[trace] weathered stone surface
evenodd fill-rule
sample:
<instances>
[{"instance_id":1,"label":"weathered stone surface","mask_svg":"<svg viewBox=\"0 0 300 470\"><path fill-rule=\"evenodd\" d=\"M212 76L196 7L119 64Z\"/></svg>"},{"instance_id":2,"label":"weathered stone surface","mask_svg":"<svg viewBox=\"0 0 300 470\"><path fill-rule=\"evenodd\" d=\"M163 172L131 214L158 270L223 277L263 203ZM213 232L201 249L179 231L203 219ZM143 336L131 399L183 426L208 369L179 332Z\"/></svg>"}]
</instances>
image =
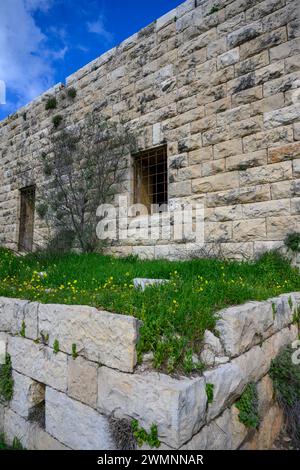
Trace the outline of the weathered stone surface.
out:
<instances>
[{"instance_id":1,"label":"weathered stone surface","mask_svg":"<svg viewBox=\"0 0 300 470\"><path fill-rule=\"evenodd\" d=\"M46 431L59 441L75 450L114 450L115 446L110 435L109 427L107 418L101 415L89 407L66 396L66 395L51 388L47 387L46 392Z\"/></svg>"},{"instance_id":2,"label":"weathered stone surface","mask_svg":"<svg viewBox=\"0 0 300 470\"><path fill-rule=\"evenodd\" d=\"M153 423L157 424L159 437L163 442L174 447L178 447L191 438L200 428L204 421L207 400L203 378L177 380L162 374L154 373L128 375L103 367L99 369L98 386L98 409L107 414L113 413L118 418L126 417L139 420L140 425L149 431Z\"/></svg>"},{"instance_id":3,"label":"weathered stone surface","mask_svg":"<svg viewBox=\"0 0 300 470\"><path fill-rule=\"evenodd\" d=\"M24 310L29 301L10 298L0 297L0 331L5 331L11 333L16 334L20 332L22 327L22 322L24 319Z\"/></svg>"},{"instance_id":4,"label":"weathered stone surface","mask_svg":"<svg viewBox=\"0 0 300 470\"><path fill-rule=\"evenodd\" d=\"M258 402L259 411L259 415L262 416L266 415L267 412L272 404L274 397L274 392L272 380L270 379L269 375L265 375L257 384L257 392L259 403Z\"/></svg>"},{"instance_id":5,"label":"weathered stone surface","mask_svg":"<svg viewBox=\"0 0 300 470\"><path fill-rule=\"evenodd\" d=\"M180 450L228 450L232 448L231 434L230 425L231 425L230 418L230 414L229 410L225 410L223 414L220 417L213 421L208 425L203 427L200 432L193 437L191 441L184 445Z\"/></svg>"},{"instance_id":6,"label":"weathered stone surface","mask_svg":"<svg viewBox=\"0 0 300 470\"><path fill-rule=\"evenodd\" d=\"M272 448L272 445L278 436L282 428L283 422L283 414L282 410L275 403L269 410L260 424L259 430L255 433L253 437L242 446L242 450L268 450Z\"/></svg>"},{"instance_id":7,"label":"weathered stone surface","mask_svg":"<svg viewBox=\"0 0 300 470\"><path fill-rule=\"evenodd\" d=\"M22 417L17 414L9 408L5 408L4 425L4 430L6 442L8 445L12 445L15 438L21 442L22 446L28 449L30 446L30 423Z\"/></svg>"},{"instance_id":8,"label":"weathered stone surface","mask_svg":"<svg viewBox=\"0 0 300 470\"><path fill-rule=\"evenodd\" d=\"M53 386L57 389L63 391L67 391L67 355L62 353L54 354L51 349L41 344L36 344L32 341L21 337L10 337L8 343L8 352L11 356L12 366L14 370L31 378L41 383Z\"/></svg>"},{"instance_id":9,"label":"weathered stone surface","mask_svg":"<svg viewBox=\"0 0 300 470\"><path fill-rule=\"evenodd\" d=\"M274 322L271 302L249 302L247 304L223 310L220 314L220 318L217 322L216 328L220 335L220 339L224 347L227 354L231 356L237 356L253 346L260 343L263 334L271 328Z\"/></svg>"},{"instance_id":10,"label":"weathered stone surface","mask_svg":"<svg viewBox=\"0 0 300 470\"><path fill-rule=\"evenodd\" d=\"M210 421L221 413L223 409L232 404L241 394L245 386L246 381L242 371L235 363L229 363L218 367L213 370L204 372L206 384L210 384L214 385L213 394L213 399L212 403L208 405L207 420Z\"/></svg>"},{"instance_id":11,"label":"weathered stone surface","mask_svg":"<svg viewBox=\"0 0 300 470\"><path fill-rule=\"evenodd\" d=\"M97 399L97 386L98 368L97 364L88 361L81 357L76 358L75 361L72 357L68 357L68 395L73 398L78 400L96 409Z\"/></svg>"},{"instance_id":12,"label":"weathered stone surface","mask_svg":"<svg viewBox=\"0 0 300 470\"><path fill-rule=\"evenodd\" d=\"M143 292L147 287L163 285L170 282L169 280L163 279L154 279L138 278L134 278L133 281L135 288L140 288Z\"/></svg>"},{"instance_id":13,"label":"weathered stone surface","mask_svg":"<svg viewBox=\"0 0 300 470\"><path fill-rule=\"evenodd\" d=\"M14 383L13 392L13 397L9 405L11 409L24 418L28 418L31 408L45 400L45 391L44 386L40 383L35 381L30 378L15 371L13 371L13 379Z\"/></svg>"},{"instance_id":14,"label":"weathered stone surface","mask_svg":"<svg viewBox=\"0 0 300 470\"><path fill-rule=\"evenodd\" d=\"M203 343L204 347L208 348L217 355L222 355L224 351L221 343L220 339L215 336L211 331L207 330L206 330L204 334Z\"/></svg>"},{"instance_id":15,"label":"weathered stone surface","mask_svg":"<svg viewBox=\"0 0 300 470\"><path fill-rule=\"evenodd\" d=\"M248 430L243 423L241 423L239 419L239 414L241 412L237 409L235 405L233 405L230 410L231 420L231 443L232 441L231 447L233 450L238 449L246 438L248 433Z\"/></svg>"},{"instance_id":16,"label":"weathered stone surface","mask_svg":"<svg viewBox=\"0 0 300 470\"><path fill-rule=\"evenodd\" d=\"M62 450L70 450L69 448L61 443L50 435L37 425L32 424L30 428L30 445L29 450L36 450L40 451L45 450L55 450L53 451Z\"/></svg>"},{"instance_id":17,"label":"weathered stone surface","mask_svg":"<svg viewBox=\"0 0 300 470\"><path fill-rule=\"evenodd\" d=\"M39 308L39 331L49 334L49 345L53 345L56 338L59 342L60 350L65 352L71 355L72 349L72 344L76 344L78 354L83 356L90 360L115 368L128 372L132 372L137 360L136 355L136 345L138 337L138 322L135 318L101 311L94 308L81 306L45 305L41 304Z\"/></svg>"}]
</instances>

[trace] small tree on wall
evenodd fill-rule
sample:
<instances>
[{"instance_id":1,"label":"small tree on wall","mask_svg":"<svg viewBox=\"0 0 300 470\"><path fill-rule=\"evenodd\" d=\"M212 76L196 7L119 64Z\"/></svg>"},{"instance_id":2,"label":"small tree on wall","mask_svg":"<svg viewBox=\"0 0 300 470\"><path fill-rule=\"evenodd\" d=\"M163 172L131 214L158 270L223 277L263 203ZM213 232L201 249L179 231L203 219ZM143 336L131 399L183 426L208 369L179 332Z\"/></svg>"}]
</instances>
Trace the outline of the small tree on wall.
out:
<instances>
[{"instance_id":1,"label":"small tree on wall","mask_svg":"<svg viewBox=\"0 0 300 470\"><path fill-rule=\"evenodd\" d=\"M85 252L94 251L97 247L96 227L97 223L96 216L97 207L101 204L111 202L124 181L128 166L128 156L135 148L135 138L119 125L111 124L95 115L91 114L86 116L83 122L78 125L67 128L51 136L50 153L42 155L45 184L41 189L37 209L39 215L46 223L53 233L48 247L61 251L76 247Z\"/></svg>"}]
</instances>

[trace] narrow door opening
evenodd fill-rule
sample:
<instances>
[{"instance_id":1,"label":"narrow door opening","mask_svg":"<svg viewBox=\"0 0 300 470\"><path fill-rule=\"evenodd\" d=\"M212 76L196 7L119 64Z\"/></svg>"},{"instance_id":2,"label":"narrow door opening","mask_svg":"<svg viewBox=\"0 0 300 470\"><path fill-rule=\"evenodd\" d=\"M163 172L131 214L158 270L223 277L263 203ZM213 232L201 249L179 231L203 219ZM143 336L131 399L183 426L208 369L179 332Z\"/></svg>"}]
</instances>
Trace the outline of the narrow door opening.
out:
<instances>
[{"instance_id":1,"label":"narrow door opening","mask_svg":"<svg viewBox=\"0 0 300 470\"><path fill-rule=\"evenodd\" d=\"M32 186L21 189L20 192L21 203L20 210L20 217L19 240L19 251L31 252L33 248L34 221L35 203L35 186Z\"/></svg>"}]
</instances>

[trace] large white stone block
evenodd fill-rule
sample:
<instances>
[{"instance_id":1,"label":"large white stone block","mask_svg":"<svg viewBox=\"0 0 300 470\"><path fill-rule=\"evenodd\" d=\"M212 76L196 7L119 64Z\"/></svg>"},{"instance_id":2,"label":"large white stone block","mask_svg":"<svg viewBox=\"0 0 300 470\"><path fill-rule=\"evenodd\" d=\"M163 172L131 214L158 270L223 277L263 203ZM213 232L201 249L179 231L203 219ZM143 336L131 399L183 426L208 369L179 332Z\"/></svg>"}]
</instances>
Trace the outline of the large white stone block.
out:
<instances>
[{"instance_id":1,"label":"large white stone block","mask_svg":"<svg viewBox=\"0 0 300 470\"><path fill-rule=\"evenodd\" d=\"M53 305L43 305L41 304L39 308L39 332L49 334L49 344L51 347L56 339L59 341L60 350L65 352L71 355L72 349L72 344L76 344L78 354L83 356L92 361L128 372L132 372L137 360L136 351L136 345L138 338L138 329L139 323L135 318L101 311L91 307L79 306Z\"/></svg>"},{"instance_id":2,"label":"large white stone block","mask_svg":"<svg viewBox=\"0 0 300 470\"><path fill-rule=\"evenodd\" d=\"M10 337L8 343L8 352L11 356L12 366L14 370L31 378L41 383L52 386L59 390L63 391L67 391L67 355L63 353L54 354L53 350L41 344L37 344L30 340L19 337Z\"/></svg>"},{"instance_id":3,"label":"large white stone block","mask_svg":"<svg viewBox=\"0 0 300 470\"><path fill-rule=\"evenodd\" d=\"M44 400L45 391L44 386L40 383L13 370L13 379L14 383L13 392L13 397L9 405L11 409L24 418L28 418L30 410L32 409L32 407L40 403Z\"/></svg>"},{"instance_id":4,"label":"large white stone block","mask_svg":"<svg viewBox=\"0 0 300 470\"><path fill-rule=\"evenodd\" d=\"M208 405L207 418L208 422L220 414L226 407L231 405L241 394L247 382L247 380L241 369L238 365L231 363L227 363L212 370L204 372L206 384L210 384L213 385L213 401Z\"/></svg>"},{"instance_id":5,"label":"large white stone block","mask_svg":"<svg viewBox=\"0 0 300 470\"><path fill-rule=\"evenodd\" d=\"M24 311L25 307L29 302L25 300L22 300L10 298L0 297L0 331L16 334L20 332L22 327L22 323L24 318Z\"/></svg>"},{"instance_id":6,"label":"large white stone block","mask_svg":"<svg viewBox=\"0 0 300 470\"><path fill-rule=\"evenodd\" d=\"M204 422L207 400L203 378L177 380L163 374L155 373L133 374L126 374L103 367L99 369L98 382L98 409L107 414L113 413L115 417L122 418L137 419L142 427L149 431L153 423L157 425L159 437L161 441L173 447L179 447L196 433Z\"/></svg>"},{"instance_id":7,"label":"large white stone block","mask_svg":"<svg viewBox=\"0 0 300 470\"><path fill-rule=\"evenodd\" d=\"M61 442L74 450L113 450L115 446L111 437L107 418L103 416L91 408L66 396L66 395L51 388L47 387L46 392L46 431Z\"/></svg>"}]
</instances>

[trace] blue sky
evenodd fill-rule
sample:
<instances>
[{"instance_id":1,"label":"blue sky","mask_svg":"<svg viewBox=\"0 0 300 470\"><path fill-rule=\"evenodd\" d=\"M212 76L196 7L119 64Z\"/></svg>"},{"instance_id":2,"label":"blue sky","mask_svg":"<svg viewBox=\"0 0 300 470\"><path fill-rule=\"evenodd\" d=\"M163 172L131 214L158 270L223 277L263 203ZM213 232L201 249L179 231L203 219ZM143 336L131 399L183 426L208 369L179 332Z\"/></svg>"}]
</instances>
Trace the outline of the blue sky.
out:
<instances>
[{"instance_id":1,"label":"blue sky","mask_svg":"<svg viewBox=\"0 0 300 470\"><path fill-rule=\"evenodd\" d=\"M64 82L66 77L154 20L180 4L184 0L0 0L0 79L6 83L6 105L0 105L0 119L2 119L30 101L57 82Z\"/></svg>"}]
</instances>

